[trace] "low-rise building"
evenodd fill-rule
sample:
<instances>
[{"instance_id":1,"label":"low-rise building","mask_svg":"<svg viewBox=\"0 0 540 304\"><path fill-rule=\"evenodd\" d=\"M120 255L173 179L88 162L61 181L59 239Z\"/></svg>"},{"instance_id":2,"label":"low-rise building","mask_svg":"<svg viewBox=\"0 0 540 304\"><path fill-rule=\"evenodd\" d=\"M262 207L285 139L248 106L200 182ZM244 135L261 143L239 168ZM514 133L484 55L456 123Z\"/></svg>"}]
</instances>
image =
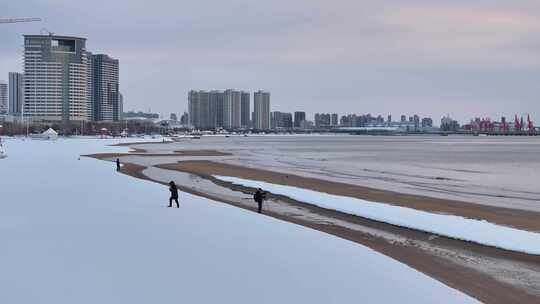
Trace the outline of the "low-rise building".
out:
<instances>
[{"instance_id":1,"label":"low-rise building","mask_svg":"<svg viewBox=\"0 0 540 304\"><path fill-rule=\"evenodd\" d=\"M292 114L290 113L278 112L280 111L276 111L271 113L271 128L274 129L290 129L293 127L293 123Z\"/></svg>"}]
</instances>

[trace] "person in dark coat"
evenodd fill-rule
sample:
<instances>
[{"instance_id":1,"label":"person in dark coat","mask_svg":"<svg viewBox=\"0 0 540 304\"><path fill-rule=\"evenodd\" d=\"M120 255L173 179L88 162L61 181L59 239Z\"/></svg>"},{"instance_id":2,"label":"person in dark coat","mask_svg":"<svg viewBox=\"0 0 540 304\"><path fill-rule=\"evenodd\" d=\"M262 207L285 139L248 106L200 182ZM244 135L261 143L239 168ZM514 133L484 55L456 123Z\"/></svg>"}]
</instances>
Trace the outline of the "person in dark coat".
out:
<instances>
[{"instance_id":1,"label":"person in dark coat","mask_svg":"<svg viewBox=\"0 0 540 304\"><path fill-rule=\"evenodd\" d=\"M254 201L257 202L258 206L258 213L262 213L262 206L263 202L266 197L266 193L260 188L255 192L254 197Z\"/></svg>"},{"instance_id":2,"label":"person in dark coat","mask_svg":"<svg viewBox=\"0 0 540 304\"><path fill-rule=\"evenodd\" d=\"M120 161L118 157L116 160L116 163L117 171L120 171L121 169Z\"/></svg>"},{"instance_id":3,"label":"person in dark coat","mask_svg":"<svg viewBox=\"0 0 540 304\"><path fill-rule=\"evenodd\" d=\"M169 203L168 207L172 207L172 203L173 199L176 203L178 209L179 208L178 195L178 189L174 181L171 181L169 184L169 190L171 193L171 195L169 199Z\"/></svg>"}]
</instances>

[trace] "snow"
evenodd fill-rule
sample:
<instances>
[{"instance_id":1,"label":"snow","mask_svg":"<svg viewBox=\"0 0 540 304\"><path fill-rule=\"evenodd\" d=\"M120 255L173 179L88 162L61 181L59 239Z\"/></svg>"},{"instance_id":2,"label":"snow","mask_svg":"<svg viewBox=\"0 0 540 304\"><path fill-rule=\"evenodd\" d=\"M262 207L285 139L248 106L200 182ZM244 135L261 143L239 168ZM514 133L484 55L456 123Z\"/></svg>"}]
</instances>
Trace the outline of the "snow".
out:
<instances>
[{"instance_id":1,"label":"snow","mask_svg":"<svg viewBox=\"0 0 540 304\"><path fill-rule=\"evenodd\" d=\"M540 255L540 234L499 225L482 220L475 220L457 216L431 213L408 208L343 196L334 195L300 188L226 176L214 176L220 180L254 188L260 188L272 193L289 197L295 200L317 206L399 226L409 228L476 243L529 254Z\"/></svg>"},{"instance_id":2,"label":"snow","mask_svg":"<svg viewBox=\"0 0 540 304\"><path fill-rule=\"evenodd\" d=\"M0 160L0 241L0 303L341 303L358 302L471 303L475 300L402 264L363 246L306 228L184 193L180 195L180 209L167 208L168 188L158 184L133 178L117 172L113 163L78 156L98 152L127 151L127 147L108 147L104 145L128 140L66 139L43 141L8 139L9 158Z\"/></svg>"}]
</instances>

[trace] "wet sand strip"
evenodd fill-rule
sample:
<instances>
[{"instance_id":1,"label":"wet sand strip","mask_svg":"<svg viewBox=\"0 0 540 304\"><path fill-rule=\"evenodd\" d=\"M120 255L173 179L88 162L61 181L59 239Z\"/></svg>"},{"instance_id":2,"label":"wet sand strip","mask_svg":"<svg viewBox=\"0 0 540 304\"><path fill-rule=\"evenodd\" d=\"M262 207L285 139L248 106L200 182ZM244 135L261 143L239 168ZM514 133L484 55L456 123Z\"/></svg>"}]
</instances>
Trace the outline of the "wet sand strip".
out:
<instances>
[{"instance_id":1,"label":"wet sand strip","mask_svg":"<svg viewBox=\"0 0 540 304\"><path fill-rule=\"evenodd\" d=\"M405 194L342 183L275 172L266 170L250 168L204 160L193 160L191 161L181 161L176 163L157 165L156 167L164 169L180 171L200 176L226 187L231 187L230 183L225 182L215 179L212 175L228 176L261 181L276 184L291 186L337 195L353 197L370 201L378 202L435 213L450 214L473 219L481 219L498 224L531 231L540 231L540 213L529 211L481 205L457 201Z\"/></svg>"}]
</instances>

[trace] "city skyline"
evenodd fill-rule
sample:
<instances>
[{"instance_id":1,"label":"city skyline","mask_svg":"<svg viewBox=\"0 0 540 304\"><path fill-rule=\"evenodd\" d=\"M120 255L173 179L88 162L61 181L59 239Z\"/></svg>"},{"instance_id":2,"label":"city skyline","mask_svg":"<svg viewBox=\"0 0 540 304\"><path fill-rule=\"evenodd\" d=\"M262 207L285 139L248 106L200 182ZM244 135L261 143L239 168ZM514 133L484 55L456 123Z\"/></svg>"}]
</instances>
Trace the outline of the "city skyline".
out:
<instances>
[{"instance_id":1,"label":"city skyline","mask_svg":"<svg viewBox=\"0 0 540 304\"><path fill-rule=\"evenodd\" d=\"M21 35L39 32L43 27L55 32L87 37L92 40L89 49L109 51L123 61L122 82L130 110L152 109L161 113L173 111L180 113L187 109L176 91L186 92L193 87L241 87L253 92L263 85L264 89L273 93L273 104L277 110L304 111L310 116L317 112L329 111L327 104L340 113L398 113L415 112L422 116L439 117L448 114L464 123L474 116L496 117L531 114L537 121L540 116L540 90L536 81L540 76L538 56L540 36L540 7L536 1L517 1L506 3L476 2L430 3L415 1L387 6L384 1L341 1L332 5L321 2L299 1L289 6L272 4L249 4L239 1L223 7L219 3L158 1L154 6L145 5L144 1L117 2L86 7L83 11L77 3L41 1L10 4L3 14L10 16L30 15L43 18L43 23L4 25L0 33L0 79L7 81L7 72L20 72ZM240 8L247 13L245 18L226 24L214 21L234 16ZM197 14L179 17L175 12L196 9ZM98 24L92 21L96 14L109 16ZM141 26L138 20L144 16L150 25ZM239 43L224 43L236 38Z\"/></svg>"}]
</instances>

